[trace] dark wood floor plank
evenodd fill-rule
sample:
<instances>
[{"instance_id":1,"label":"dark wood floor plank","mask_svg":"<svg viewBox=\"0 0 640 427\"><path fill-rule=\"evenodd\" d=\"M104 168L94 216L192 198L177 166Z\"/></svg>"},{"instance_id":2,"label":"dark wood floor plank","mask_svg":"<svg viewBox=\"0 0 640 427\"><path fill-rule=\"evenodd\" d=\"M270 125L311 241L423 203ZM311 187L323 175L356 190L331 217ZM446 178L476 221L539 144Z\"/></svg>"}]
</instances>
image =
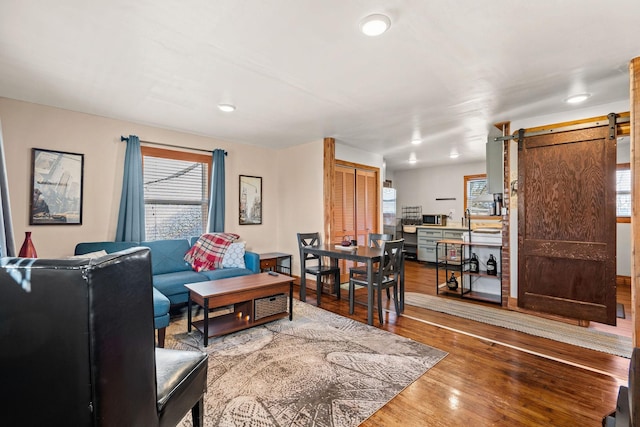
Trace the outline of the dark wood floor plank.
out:
<instances>
[{"instance_id":1,"label":"dark wood floor plank","mask_svg":"<svg viewBox=\"0 0 640 427\"><path fill-rule=\"evenodd\" d=\"M600 426L602 417L614 409L619 385L626 384L629 363L628 359L615 356L415 307L407 306L404 315L397 317L393 312L385 314L385 325L379 326L375 315L375 325L380 328L438 348L450 354L363 423L363 427L455 426ZM410 261L407 265L407 291L435 294L435 273L431 267ZM344 291L340 302L334 296L323 295L322 308L366 323L366 306L357 303L354 315L348 315L348 300ZM312 290L308 293L307 302L315 303L315 296Z\"/></svg>"}]
</instances>

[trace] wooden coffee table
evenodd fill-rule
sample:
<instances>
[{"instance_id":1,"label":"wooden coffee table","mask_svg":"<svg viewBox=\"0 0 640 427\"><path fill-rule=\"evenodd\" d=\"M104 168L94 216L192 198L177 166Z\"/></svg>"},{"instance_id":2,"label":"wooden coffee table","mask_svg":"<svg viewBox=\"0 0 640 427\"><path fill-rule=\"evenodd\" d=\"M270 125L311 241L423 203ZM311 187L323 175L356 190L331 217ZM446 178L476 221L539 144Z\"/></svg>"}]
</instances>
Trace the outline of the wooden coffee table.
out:
<instances>
[{"instance_id":1,"label":"wooden coffee table","mask_svg":"<svg viewBox=\"0 0 640 427\"><path fill-rule=\"evenodd\" d=\"M256 274L188 284L184 285L189 289L188 314L188 332L193 326L204 334L204 346L208 346L208 338L234 332L289 316L290 321L293 316L293 277L278 273L274 275L267 273ZM209 318L209 310L216 308L225 307L233 305L233 312ZM192 308L193 302L204 308L204 319L192 321ZM287 314L287 298L289 309Z\"/></svg>"}]
</instances>

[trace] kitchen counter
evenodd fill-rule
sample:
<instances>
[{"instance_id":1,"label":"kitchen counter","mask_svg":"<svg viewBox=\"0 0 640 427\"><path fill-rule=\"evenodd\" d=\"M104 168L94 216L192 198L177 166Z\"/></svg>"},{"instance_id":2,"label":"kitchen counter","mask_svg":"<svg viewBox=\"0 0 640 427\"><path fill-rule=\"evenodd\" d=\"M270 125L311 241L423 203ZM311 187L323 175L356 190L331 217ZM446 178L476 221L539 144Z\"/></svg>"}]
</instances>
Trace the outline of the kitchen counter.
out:
<instances>
[{"instance_id":1,"label":"kitchen counter","mask_svg":"<svg viewBox=\"0 0 640 427\"><path fill-rule=\"evenodd\" d=\"M461 225L457 225L453 224L455 225L447 225L443 226L435 225L417 225L416 228L439 229L446 230L467 230L467 227L465 227Z\"/></svg>"}]
</instances>

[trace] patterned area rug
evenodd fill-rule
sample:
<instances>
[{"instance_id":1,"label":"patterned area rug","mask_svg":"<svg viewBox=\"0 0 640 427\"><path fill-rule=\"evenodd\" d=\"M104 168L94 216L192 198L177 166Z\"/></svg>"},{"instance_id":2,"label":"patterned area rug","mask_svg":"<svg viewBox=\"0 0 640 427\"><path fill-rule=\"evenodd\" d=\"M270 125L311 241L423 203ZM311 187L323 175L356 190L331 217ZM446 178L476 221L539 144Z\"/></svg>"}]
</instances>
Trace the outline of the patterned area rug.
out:
<instances>
[{"instance_id":1,"label":"patterned area rug","mask_svg":"<svg viewBox=\"0 0 640 427\"><path fill-rule=\"evenodd\" d=\"M287 318L218 338L210 339L207 349L202 347L202 334L197 331L187 334L186 318L172 320L168 329L165 347L180 349L200 349L209 353L208 388L205 398L205 426L241 426L250 427L293 426L338 427L357 426L446 356L446 352L352 320L298 301L294 299L294 315L291 323ZM181 421L181 426L191 426L191 414Z\"/></svg>"},{"instance_id":2,"label":"patterned area rug","mask_svg":"<svg viewBox=\"0 0 640 427\"><path fill-rule=\"evenodd\" d=\"M551 320L513 311L488 307L450 299L417 293L407 292L405 296L405 303L411 305L501 327L582 347L623 357L630 358L632 350L631 339L605 332Z\"/></svg>"}]
</instances>

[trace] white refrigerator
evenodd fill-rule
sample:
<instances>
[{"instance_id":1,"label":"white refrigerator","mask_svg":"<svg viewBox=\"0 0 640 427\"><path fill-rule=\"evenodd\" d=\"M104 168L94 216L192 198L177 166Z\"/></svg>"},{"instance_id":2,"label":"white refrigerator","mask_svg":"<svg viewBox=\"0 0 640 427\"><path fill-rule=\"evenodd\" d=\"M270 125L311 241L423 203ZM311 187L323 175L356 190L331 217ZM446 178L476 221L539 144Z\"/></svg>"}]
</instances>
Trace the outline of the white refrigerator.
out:
<instances>
[{"instance_id":1,"label":"white refrigerator","mask_svg":"<svg viewBox=\"0 0 640 427\"><path fill-rule=\"evenodd\" d=\"M395 240L396 237L396 228L397 224L396 213L396 189L387 187L383 187L382 207L383 219L383 233L391 234Z\"/></svg>"}]
</instances>

